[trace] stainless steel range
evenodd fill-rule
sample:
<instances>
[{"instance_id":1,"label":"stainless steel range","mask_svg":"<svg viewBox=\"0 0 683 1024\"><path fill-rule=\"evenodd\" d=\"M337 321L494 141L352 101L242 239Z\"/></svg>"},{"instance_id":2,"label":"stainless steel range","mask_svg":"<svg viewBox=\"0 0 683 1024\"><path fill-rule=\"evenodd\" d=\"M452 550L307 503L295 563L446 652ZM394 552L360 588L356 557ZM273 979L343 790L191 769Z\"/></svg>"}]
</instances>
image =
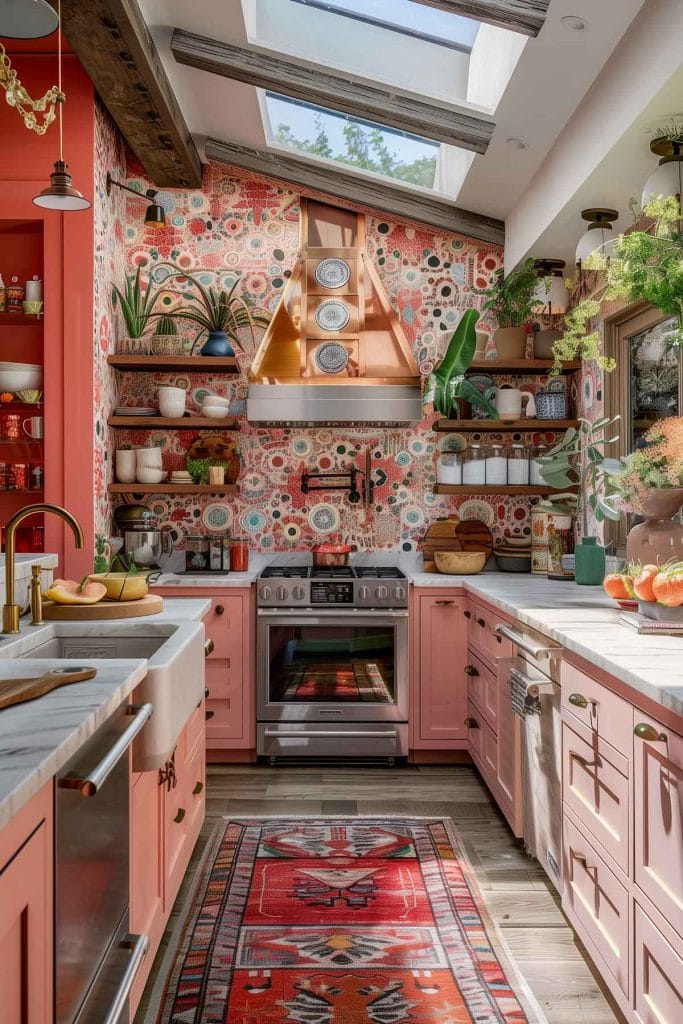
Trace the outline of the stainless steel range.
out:
<instances>
[{"instance_id":1,"label":"stainless steel range","mask_svg":"<svg viewBox=\"0 0 683 1024\"><path fill-rule=\"evenodd\" d=\"M266 568L257 582L258 621L257 626L257 753L272 760L281 757L377 757L392 759L408 754L408 585L405 575L395 567L352 566L336 568L276 565Z\"/></svg>"}]
</instances>

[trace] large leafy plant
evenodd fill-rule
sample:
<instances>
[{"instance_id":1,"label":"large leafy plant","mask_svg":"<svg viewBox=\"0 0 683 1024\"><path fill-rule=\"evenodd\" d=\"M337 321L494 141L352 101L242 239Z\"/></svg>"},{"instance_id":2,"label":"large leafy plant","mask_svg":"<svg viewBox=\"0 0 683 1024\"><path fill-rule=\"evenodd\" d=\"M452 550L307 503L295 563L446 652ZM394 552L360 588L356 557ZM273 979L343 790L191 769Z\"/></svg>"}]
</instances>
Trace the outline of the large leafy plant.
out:
<instances>
[{"instance_id":1,"label":"large leafy plant","mask_svg":"<svg viewBox=\"0 0 683 1024\"><path fill-rule=\"evenodd\" d=\"M534 293L539 283L539 275L532 259L527 259L523 265L505 276L502 267L497 273L496 280L487 293L488 298L482 309L493 312L499 327L519 327L528 321L539 306L539 302Z\"/></svg>"},{"instance_id":2,"label":"large leafy plant","mask_svg":"<svg viewBox=\"0 0 683 1024\"><path fill-rule=\"evenodd\" d=\"M141 281L141 266L137 266L136 274L126 275L125 284L122 289L116 285L112 285L112 303L114 307L118 304L125 322L128 334L131 339L137 339L141 338L151 316L159 291L153 284L151 277L146 284Z\"/></svg>"},{"instance_id":3,"label":"large leafy plant","mask_svg":"<svg viewBox=\"0 0 683 1024\"><path fill-rule=\"evenodd\" d=\"M605 417L592 422L586 419L580 419L578 428L569 428L561 440L549 451L539 458L541 475L549 487L561 489L578 485L577 504L582 517L582 536L588 536L588 509L591 509L597 521L601 523L605 519L617 520L620 514L609 501L616 489L614 479L623 469L619 459L606 456L604 447L617 441L618 435L609 438L605 435L619 420L618 416L613 418Z\"/></svg>"},{"instance_id":4,"label":"large leafy plant","mask_svg":"<svg viewBox=\"0 0 683 1024\"><path fill-rule=\"evenodd\" d=\"M484 410L490 417L495 418L499 415L488 394L483 394L465 375L472 361L476 347L476 336L475 325L479 316L478 311L472 309L465 312L450 340L447 350L437 369L429 375L423 400L424 405L433 404L435 410L442 416L448 418L453 410L457 399L461 399Z\"/></svg>"},{"instance_id":5,"label":"large leafy plant","mask_svg":"<svg viewBox=\"0 0 683 1024\"><path fill-rule=\"evenodd\" d=\"M242 349L242 334L245 330L250 332L253 344L255 341L255 326L268 326L270 318L266 311L252 306L238 291L241 281L240 276L227 288L205 285L198 277L172 262L165 262L157 265L152 274L153 279L167 287L169 280L175 278L190 283L191 290L182 292L180 306L155 315L167 318L179 318L193 323L200 328L191 347L193 351L202 335L215 331L223 331L231 343ZM216 274L216 271L200 270L200 274Z\"/></svg>"}]
</instances>

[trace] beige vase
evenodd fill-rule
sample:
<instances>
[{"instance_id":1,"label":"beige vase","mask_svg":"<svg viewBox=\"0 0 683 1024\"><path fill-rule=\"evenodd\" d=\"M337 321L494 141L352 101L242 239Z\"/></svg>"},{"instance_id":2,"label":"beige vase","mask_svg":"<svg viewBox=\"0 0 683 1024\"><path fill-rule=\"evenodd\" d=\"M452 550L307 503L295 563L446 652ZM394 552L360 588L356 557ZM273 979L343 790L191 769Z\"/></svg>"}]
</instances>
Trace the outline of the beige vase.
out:
<instances>
[{"instance_id":1,"label":"beige vase","mask_svg":"<svg viewBox=\"0 0 683 1024\"><path fill-rule=\"evenodd\" d=\"M494 333L493 338L498 360L513 360L524 359L526 354L526 332L524 327L507 327L503 328L498 328Z\"/></svg>"},{"instance_id":2,"label":"beige vase","mask_svg":"<svg viewBox=\"0 0 683 1024\"><path fill-rule=\"evenodd\" d=\"M647 497L642 503L641 513L645 520L631 529L626 540L626 557L628 562L662 565L671 560L683 561L683 525L672 520L683 504L683 487L657 489L649 492Z\"/></svg>"},{"instance_id":3,"label":"beige vase","mask_svg":"<svg viewBox=\"0 0 683 1024\"><path fill-rule=\"evenodd\" d=\"M554 359L553 346L558 339L562 337L562 331L555 329L539 330L534 336L534 358L539 359Z\"/></svg>"}]
</instances>

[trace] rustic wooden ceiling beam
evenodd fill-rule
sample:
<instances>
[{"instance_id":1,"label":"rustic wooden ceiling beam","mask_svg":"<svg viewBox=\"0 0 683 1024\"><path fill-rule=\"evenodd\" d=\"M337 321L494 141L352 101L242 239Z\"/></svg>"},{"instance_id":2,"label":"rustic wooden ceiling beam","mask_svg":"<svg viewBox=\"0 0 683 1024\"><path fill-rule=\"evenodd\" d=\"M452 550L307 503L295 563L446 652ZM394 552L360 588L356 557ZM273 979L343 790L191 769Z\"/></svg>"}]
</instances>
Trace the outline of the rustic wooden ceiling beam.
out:
<instances>
[{"instance_id":1,"label":"rustic wooden ceiling beam","mask_svg":"<svg viewBox=\"0 0 683 1024\"><path fill-rule=\"evenodd\" d=\"M537 36L544 24L550 0L415 0L415 1L450 13L470 17L499 27L531 36Z\"/></svg>"},{"instance_id":2,"label":"rustic wooden ceiling beam","mask_svg":"<svg viewBox=\"0 0 683 1024\"><path fill-rule=\"evenodd\" d=\"M356 117L391 126L397 129L480 153L485 153L493 132L494 124L491 118L474 114L464 107L459 109L400 95L388 88L354 81L340 73L306 64L297 63L283 55L275 56L252 47L230 44L175 28L170 48L179 63L291 97L301 101L343 111Z\"/></svg>"},{"instance_id":3,"label":"rustic wooden ceiling beam","mask_svg":"<svg viewBox=\"0 0 683 1024\"><path fill-rule=\"evenodd\" d=\"M201 187L202 167L200 157L172 90L155 45L147 28L136 0L93 0L87 4L79 0L62 0L62 20L64 32L105 105L131 148L142 164L148 177L159 187Z\"/></svg>"},{"instance_id":4,"label":"rustic wooden ceiling beam","mask_svg":"<svg viewBox=\"0 0 683 1024\"><path fill-rule=\"evenodd\" d=\"M345 201L412 221L500 245L504 244L504 224L499 220L460 209L444 200L430 197L345 168L328 166L313 158L302 158L275 151L248 147L233 143L209 138L206 143L206 157L211 159L264 176L282 180L317 194L324 193Z\"/></svg>"}]
</instances>

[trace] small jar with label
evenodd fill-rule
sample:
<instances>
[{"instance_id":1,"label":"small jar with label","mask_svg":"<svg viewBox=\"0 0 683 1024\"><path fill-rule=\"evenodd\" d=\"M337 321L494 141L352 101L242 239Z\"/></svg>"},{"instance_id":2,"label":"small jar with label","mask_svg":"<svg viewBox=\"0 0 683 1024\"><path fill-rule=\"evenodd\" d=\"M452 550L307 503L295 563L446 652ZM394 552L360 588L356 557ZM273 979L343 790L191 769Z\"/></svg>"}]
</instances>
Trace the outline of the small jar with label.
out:
<instances>
[{"instance_id":1,"label":"small jar with label","mask_svg":"<svg viewBox=\"0 0 683 1024\"><path fill-rule=\"evenodd\" d=\"M488 447L486 454L486 462L485 479L486 485L503 485L507 484L507 458L503 446L494 444Z\"/></svg>"},{"instance_id":2,"label":"small jar with label","mask_svg":"<svg viewBox=\"0 0 683 1024\"><path fill-rule=\"evenodd\" d=\"M186 538L186 572L203 572L210 569L210 547L209 538L202 536L191 536Z\"/></svg>"},{"instance_id":3,"label":"small jar with label","mask_svg":"<svg viewBox=\"0 0 683 1024\"><path fill-rule=\"evenodd\" d=\"M530 476L530 484L534 486L545 486L546 482L541 474L541 468L542 464L540 460L542 456L546 454L548 450L547 446L543 445L539 445L531 449Z\"/></svg>"},{"instance_id":4,"label":"small jar with label","mask_svg":"<svg viewBox=\"0 0 683 1024\"><path fill-rule=\"evenodd\" d=\"M445 452L440 455L437 464L437 481L442 484L459 485L462 483L462 463L459 453L455 452Z\"/></svg>"},{"instance_id":5,"label":"small jar with label","mask_svg":"<svg viewBox=\"0 0 683 1024\"><path fill-rule=\"evenodd\" d=\"M484 451L481 445L477 444L472 444L466 450L463 455L462 476L462 483L465 484L479 486L484 485L486 480Z\"/></svg>"},{"instance_id":6,"label":"small jar with label","mask_svg":"<svg viewBox=\"0 0 683 1024\"><path fill-rule=\"evenodd\" d=\"M529 484L529 450L524 444L513 444L509 450L507 462L507 477L509 485L520 486L525 486Z\"/></svg>"}]
</instances>

